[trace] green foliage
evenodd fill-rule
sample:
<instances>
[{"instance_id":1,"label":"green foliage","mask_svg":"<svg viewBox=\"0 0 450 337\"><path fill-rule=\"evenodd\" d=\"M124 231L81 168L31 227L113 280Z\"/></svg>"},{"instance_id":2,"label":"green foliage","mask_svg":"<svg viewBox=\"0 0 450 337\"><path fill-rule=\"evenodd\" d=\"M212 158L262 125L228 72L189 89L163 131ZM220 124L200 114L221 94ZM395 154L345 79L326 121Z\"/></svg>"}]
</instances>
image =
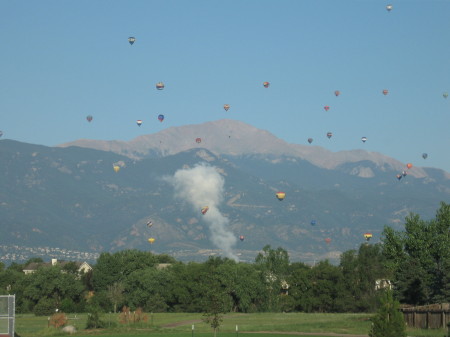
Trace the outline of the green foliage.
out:
<instances>
[{"instance_id":1,"label":"green foliage","mask_svg":"<svg viewBox=\"0 0 450 337\"><path fill-rule=\"evenodd\" d=\"M34 307L34 314L37 316L47 316L51 315L55 312L56 308L54 301L54 300L51 299L46 297L42 297Z\"/></svg>"},{"instance_id":2,"label":"green foliage","mask_svg":"<svg viewBox=\"0 0 450 337\"><path fill-rule=\"evenodd\" d=\"M373 324L369 333L369 337L407 337L405 323L403 318L403 314L399 310L399 303L393 299L392 291L385 291L381 299L380 307L376 315L373 319Z\"/></svg>"},{"instance_id":3,"label":"green foliage","mask_svg":"<svg viewBox=\"0 0 450 337\"><path fill-rule=\"evenodd\" d=\"M88 305L87 310L88 310L86 326L87 329L99 328L103 328L107 326L107 323L101 319L101 309L99 305L94 301L93 301Z\"/></svg>"},{"instance_id":4,"label":"green foliage","mask_svg":"<svg viewBox=\"0 0 450 337\"><path fill-rule=\"evenodd\" d=\"M406 218L405 227L405 232L398 232L386 227L383 234L383 253L386 258L386 265L395 279L395 295L403 302L416 305L450 301L450 288L449 284L450 276L450 205L442 202L440 208L437 212L435 219L427 221L420 219L419 215L411 214Z\"/></svg>"}]
</instances>

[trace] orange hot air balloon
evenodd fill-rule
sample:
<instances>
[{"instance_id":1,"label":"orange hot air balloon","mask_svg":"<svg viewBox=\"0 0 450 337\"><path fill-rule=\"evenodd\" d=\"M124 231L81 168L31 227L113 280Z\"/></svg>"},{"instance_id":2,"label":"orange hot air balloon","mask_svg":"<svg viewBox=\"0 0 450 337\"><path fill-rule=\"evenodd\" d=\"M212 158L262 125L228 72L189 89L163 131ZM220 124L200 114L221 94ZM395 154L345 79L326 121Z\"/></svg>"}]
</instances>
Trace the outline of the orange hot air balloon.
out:
<instances>
[{"instance_id":1,"label":"orange hot air balloon","mask_svg":"<svg viewBox=\"0 0 450 337\"><path fill-rule=\"evenodd\" d=\"M331 238L325 238L324 240L328 245L331 241Z\"/></svg>"},{"instance_id":2,"label":"orange hot air balloon","mask_svg":"<svg viewBox=\"0 0 450 337\"><path fill-rule=\"evenodd\" d=\"M382 91L383 95L387 95L389 92L389 91L385 89Z\"/></svg>"},{"instance_id":3,"label":"orange hot air balloon","mask_svg":"<svg viewBox=\"0 0 450 337\"><path fill-rule=\"evenodd\" d=\"M278 200L282 201L285 197L286 193L285 195L285 192L282 192L280 191L276 193L276 196Z\"/></svg>"},{"instance_id":4,"label":"orange hot air balloon","mask_svg":"<svg viewBox=\"0 0 450 337\"><path fill-rule=\"evenodd\" d=\"M337 90L334 92L335 96L339 96L340 95L340 91L338 90Z\"/></svg>"},{"instance_id":5,"label":"orange hot air balloon","mask_svg":"<svg viewBox=\"0 0 450 337\"><path fill-rule=\"evenodd\" d=\"M269 82L263 82L263 86L266 88L268 88L270 84Z\"/></svg>"},{"instance_id":6,"label":"orange hot air balloon","mask_svg":"<svg viewBox=\"0 0 450 337\"><path fill-rule=\"evenodd\" d=\"M410 163L409 163L406 165L408 169L412 168L414 166Z\"/></svg>"},{"instance_id":7,"label":"orange hot air balloon","mask_svg":"<svg viewBox=\"0 0 450 337\"><path fill-rule=\"evenodd\" d=\"M230 105L228 104L224 104L224 106L223 107L225 111L228 111L230 109Z\"/></svg>"},{"instance_id":8,"label":"orange hot air balloon","mask_svg":"<svg viewBox=\"0 0 450 337\"><path fill-rule=\"evenodd\" d=\"M120 170L120 166L116 165L114 165L113 168L116 173L118 173Z\"/></svg>"},{"instance_id":9,"label":"orange hot air balloon","mask_svg":"<svg viewBox=\"0 0 450 337\"><path fill-rule=\"evenodd\" d=\"M148 241L151 245L152 244L155 242L155 238L149 238Z\"/></svg>"},{"instance_id":10,"label":"orange hot air balloon","mask_svg":"<svg viewBox=\"0 0 450 337\"><path fill-rule=\"evenodd\" d=\"M372 237L372 234L370 233L366 233L365 232L364 237L368 242Z\"/></svg>"}]
</instances>

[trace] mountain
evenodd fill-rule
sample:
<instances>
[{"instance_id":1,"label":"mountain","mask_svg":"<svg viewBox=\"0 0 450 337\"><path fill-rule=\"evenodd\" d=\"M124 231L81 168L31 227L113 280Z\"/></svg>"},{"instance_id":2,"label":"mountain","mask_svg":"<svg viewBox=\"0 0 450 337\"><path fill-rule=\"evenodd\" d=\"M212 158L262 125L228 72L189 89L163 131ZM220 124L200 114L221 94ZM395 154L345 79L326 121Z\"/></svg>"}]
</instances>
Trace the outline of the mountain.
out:
<instances>
[{"instance_id":1,"label":"mountain","mask_svg":"<svg viewBox=\"0 0 450 337\"><path fill-rule=\"evenodd\" d=\"M0 253L6 261L15 259L7 252L17 251L16 260L39 254L61 258L80 251L80 259L93 259L101 252L133 248L169 254L181 260L204 260L208 255L223 254L211 241L211 229L199 211L193 209L186 200L175 199L173 186L164 178L173 176L178 169L195 167L199 163L205 163L216 168L224 180L223 202L219 206L220 211L229 221L227 228L236 237L243 235L246 239L237 242L234 250L243 261L252 261L263 246L282 247L288 250L292 260L310 262L325 258L336 261L342 251L358 248L364 240L363 232L373 233L372 242L378 242L384 225L401 228L405 218L411 211L426 219L433 217L441 201L450 202L450 178L446 171L428 168L413 168L399 181L394 176L404 169L404 164L381 154L358 150L333 153L319 147L289 144L267 132L237 121L222 120L214 122L168 129L155 134L142 136L128 142L81 140L55 147L49 147L8 140L0 140ZM279 190L286 192L286 197L282 202L275 199L275 192ZM146 241L150 236L156 239L152 246ZM150 229L146 225L148 221L154 222ZM116 174L113 165L121 168ZM332 238L327 245L324 238ZM195 141L200 136L201 144Z\"/></svg>"}]
</instances>

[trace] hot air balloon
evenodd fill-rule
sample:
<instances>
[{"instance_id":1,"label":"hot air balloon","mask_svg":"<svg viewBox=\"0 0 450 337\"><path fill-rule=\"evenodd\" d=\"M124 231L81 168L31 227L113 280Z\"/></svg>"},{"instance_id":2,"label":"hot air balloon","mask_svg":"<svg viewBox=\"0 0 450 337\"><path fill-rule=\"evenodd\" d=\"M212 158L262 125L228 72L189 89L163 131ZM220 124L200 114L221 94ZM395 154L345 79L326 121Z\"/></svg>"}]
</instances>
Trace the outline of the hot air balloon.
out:
<instances>
[{"instance_id":1,"label":"hot air balloon","mask_svg":"<svg viewBox=\"0 0 450 337\"><path fill-rule=\"evenodd\" d=\"M224 108L225 111L228 111L230 107L230 105L228 104L224 104L223 108Z\"/></svg>"},{"instance_id":2,"label":"hot air balloon","mask_svg":"<svg viewBox=\"0 0 450 337\"><path fill-rule=\"evenodd\" d=\"M324 240L328 245L331 241L331 238L325 238Z\"/></svg>"},{"instance_id":3,"label":"hot air balloon","mask_svg":"<svg viewBox=\"0 0 450 337\"><path fill-rule=\"evenodd\" d=\"M328 132L327 135L328 138L330 139L332 136L333 135L332 132Z\"/></svg>"},{"instance_id":4,"label":"hot air balloon","mask_svg":"<svg viewBox=\"0 0 450 337\"><path fill-rule=\"evenodd\" d=\"M428 155L427 153L423 153L422 155L423 159L427 159Z\"/></svg>"},{"instance_id":5,"label":"hot air balloon","mask_svg":"<svg viewBox=\"0 0 450 337\"><path fill-rule=\"evenodd\" d=\"M324 105L324 110L327 111L331 108L327 105L325 107Z\"/></svg>"},{"instance_id":6,"label":"hot air balloon","mask_svg":"<svg viewBox=\"0 0 450 337\"><path fill-rule=\"evenodd\" d=\"M389 13L392 9L394 7L390 4L389 3L386 7L386 9Z\"/></svg>"},{"instance_id":7,"label":"hot air balloon","mask_svg":"<svg viewBox=\"0 0 450 337\"><path fill-rule=\"evenodd\" d=\"M406 167L409 169L413 167L414 166L410 163L407 163Z\"/></svg>"},{"instance_id":8,"label":"hot air balloon","mask_svg":"<svg viewBox=\"0 0 450 337\"><path fill-rule=\"evenodd\" d=\"M337 89L334 93L336 97L340 95L340 91L338 90Z\"/></svg>"},{"instance_id":9,"label":"hot air balloon","mask_svg":"<svg viewBox=\"0 0 450 337\"><path fill-rule=\"evenodd\" d=\"M263 86L266 88L268 88L270 84L269 82L263 82Z\"/></svg>"},{"instance_id":10,"label":"hot air balloon","mask_svg":"<svg viewBox=\"0 0 450 337\"><path fill-rule=\"evenodd\" d=\"M446 100L448 98L448 94L446 91L444 94L443 92L443 96Z\"/></svg>"},{"instance_id":11,"label":"hot air balloon","mask_svg":"<svg viewBox=\"0 0 450 337\"><path fill-rule=\"evenodd\" d=\"M286 193L285 195L285 192L280 192L280 191L276 193L276 196L278 200L282 201L285 197Z\"/></svg>"},{"instance_id":12,"label":"hot air balloon","mask_svg":"<svg viewBox=\"0 0 450 337\"><path fill-rule=\"evenodd\" d=\"M245 237L242 235L240 235L239 239L241 240L239 241L244 241Z\"/></svg>"},{"instance_id":13,"label":"hot air balloon","mask_svg":"<svg viewBox=\"0 0 450 337\"><path fill-rule=\"evenodd\" d=\"M0 137L2 137L3 133L4 132L0 131Z\"/></svg>"},{"instance_id":14,"label":"hot air balloon","mask_svg":"<svg viewBox=\"0 0 450 337\"><path fill-rule=\"evenodd\" d=\"M160 114L158 117L158 119L161 123L163 121L165 117L163 116L165 115Z\"/></svg>"},{"instance_id":15,"label":"hot air balloon","mask_svg":"<svg viewBox=\"0 0 450 337\"><path fill-rule=\"evenodd\" d=\"M389 92L389 91L385 89L382 91L383 95L387 95Z\"/></svg>"},{"instance_id":16,"label":"hot air balloon","mask_svg":"<svg viewBox=\"0 0 450 337\"><path fill-rule=\"evenodd\" d=\"M155 238L149 238L148 241L151 245L152 244L155 242Z\"/></svg>"},{"instance_id":17,"label":"hot air balloon","mask_svg":"<svg viewBox=\"0 0 450 337\"><path fill-rule=\"evenodd\" d=\"M310 224L313 226L317 225L316 224L316 220L311 220Z\"/></svg>"},{"instance_id":18,"label":"hot air balloon","mask_svg":"<svg viewBox=\"0 0 450 337\"><path fill-rule=\"evenodd\" d=\"M313 141L313 138L308 138L308 142L310 145Z\"/></svg>"},{"instance_id":19,"label":"hot air balloon","mask_svg":"<svg viewBox=\"0 0 450 337\"><path fill-rule=\"evenodd\" d=\"M136 37L130 37L129 36L128 41L130 44L131 45L133 45L136 39L134 38Z\"/></svg>"},{"instance_id":20,"label":"hot air balloon","mask_svg":"<svg viewBox=\"0 0 450 337\"><path fill-rule=\"evenodd\" d=\"M370 233L366 233L365 232L364 237L366 240L367 241L368 241L372 238L372 234Z\"/></svg>"},{"instance_id":21,"label":"hot air balloon","mask_svg":"<svg viewBox=\"0 0 450 337\"><path fill-rule=\"evenodd\" d=\"M201 210L201 212L203 215L207 213L206 212L209 210L209 206L204 206Z\"/></svg>"},{"instance_id":22,"label":"hot air balloon","mask_svg":"<svg viewBox=\"0 0 450 337\"><path fill-rule=\"evenodd\" d=\"M165 86L163 82L158 82L156 85L156 89L159 90L163 90Z\"/></svg>"},{"instance_id":23,"label":"hot air balloon","mask_svg":"<svg viewBox=\"0 0 450 337\"><path fill-rule=\"evenodd\" d=\"M147 227L151 228L153 226L153 222L152 221L148 221L147 223Z\"/></svg>"},{"instance_id":24,"label":"hot air balloon","mask_svg":"<svg viewBox=\"0 0 450 337\"><path fill-rule=\"evenodd\" d=\"M88 115L86 118L87 121L90 122L92 121L93 117L94 116Z\"/></svg>"},{"instance_id":25,"label":"hot air balloon","mask_svg":"<svg viewBox=\"0 0 450 337\"><path fill-rule=\"evenodd\" d=\"M404 177L408 174L407 171L402 171L402 176Z\"/></svg>"},{"instance_id":26,"label":"hot air balloon","mask_svg":"<svg viewBox=\"0 0 450 337\"><path fill-rule=\"evenodd\" d=\"M401 174L397 174L396 176L398 180L402 180L400 179L404 176Z\"/></svg>"},{"instance_id":27,"label":"hot air balloon","mask_svg":"<svg viewBox=\"0 0 450 337\"><path fill-rule=\"evenodd\" d=\"M136 122L139 127L141 126L143 122L141 121L143 120L137 120Z\"/></svg>"},{"instance_id":28,"label":"hot air balloon","mask_svg":"<svg viewBox=\"0 0 450 337\"><path fill-rule=\"evenodd\" d=\"M195 142L196 140L196 143L201 143L202 141L202 139L200 138L196 138Z\"/></svg>"},{"instance_id":29,"label":"hot air balloon","mask_svg":"<svg viewBox=\"0 0 450 337\"><path fill-rule=\"evenodd\" d=\"M362 137L361 140L364 144L367 140L367 137Z\"/></svg>"},{"instance_id":30,"label":"hot air balloon","mask_svg":"<svg viewBox=\"0 0 450 337\"><path fill-rule=\"evenodd\" d=\"M116 165L114 165L113 168L116 173L120 171L120 166Z\"/></svg>"}]
</instances>

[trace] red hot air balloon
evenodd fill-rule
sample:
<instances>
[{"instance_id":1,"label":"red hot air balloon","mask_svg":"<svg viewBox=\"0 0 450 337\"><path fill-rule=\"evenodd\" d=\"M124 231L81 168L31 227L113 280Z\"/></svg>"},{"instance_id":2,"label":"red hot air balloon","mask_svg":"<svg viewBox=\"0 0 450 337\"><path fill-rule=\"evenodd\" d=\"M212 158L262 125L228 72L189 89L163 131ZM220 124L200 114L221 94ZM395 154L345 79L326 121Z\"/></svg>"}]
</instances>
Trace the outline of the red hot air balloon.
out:
<instances>
[{"instance_id":1,"label":"red hot air balloon","mask_svg":"<svg viewBox=\"0 0 450 337\"><path fill-rule=\"evenodd\" d=\"M197 139L196 137L196 141L195 139L196 143L201 143L202 139L198 137Z\"/></svg>"},{"instance_id":2,"label":"red hot air balloon","mask_svg":"<svg viewBox=\"0 0 450 337\"><path fill-rule=\"evenodd\" d=\"M324 107L325 111L327 111L331 108L327 105L325 106Z\"/></svg>"},{"instance_id":3,"label":"red hot air balloon","mask_svg":"<svg viewBox=\"0 0 450 337\"><path fill-rule=\"evenodd\" d=\"M385 89L382 91L383 95L386 95L390 92L386 89Z\"/></svg>"}]
</instances>

